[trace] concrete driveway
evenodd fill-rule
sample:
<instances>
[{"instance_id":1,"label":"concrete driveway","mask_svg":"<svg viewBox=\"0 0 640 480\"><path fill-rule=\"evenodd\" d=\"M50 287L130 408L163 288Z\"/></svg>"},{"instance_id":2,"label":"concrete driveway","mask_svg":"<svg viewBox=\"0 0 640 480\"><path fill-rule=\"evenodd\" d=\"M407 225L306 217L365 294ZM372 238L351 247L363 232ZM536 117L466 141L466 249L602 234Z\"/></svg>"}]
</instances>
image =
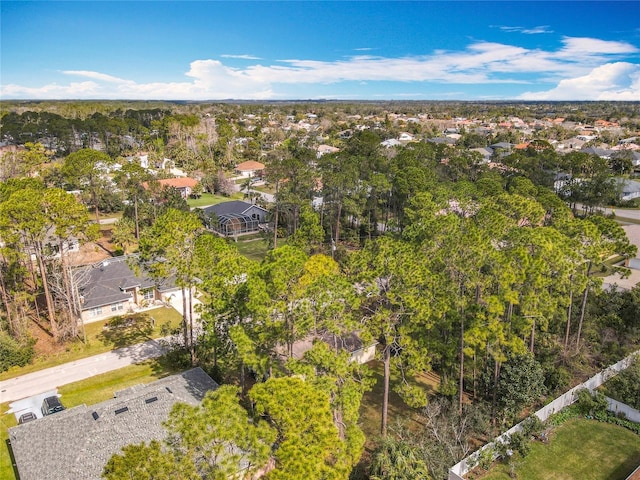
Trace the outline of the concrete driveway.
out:
<instances>
[{"instance_id":1,"label":"concrete driveway","mask_svg":"<svg viewBox=\"0 0 640 480\"><path fill-rule=\"evenodd\" d=\"M10 409L5 413L12 413L16 416L16 421L19 421L20 416L29 412L34 413L38 419L43 417L41 408L44 399L51 396L59 396L56 388L55 389L16 401L10 404Z\"/></svg>"}]
</instances>

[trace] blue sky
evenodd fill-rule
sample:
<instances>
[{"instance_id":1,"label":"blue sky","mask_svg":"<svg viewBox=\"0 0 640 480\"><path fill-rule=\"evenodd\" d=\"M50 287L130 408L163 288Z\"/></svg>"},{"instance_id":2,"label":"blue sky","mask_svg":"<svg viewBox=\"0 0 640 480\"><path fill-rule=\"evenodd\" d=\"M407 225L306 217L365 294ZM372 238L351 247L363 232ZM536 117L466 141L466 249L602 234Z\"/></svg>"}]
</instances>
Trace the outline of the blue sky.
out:
<instances>
[{"instance_id":1,"label":"blue sky","mask_svg":"<svg viewBox=\"0 0 640 480\"><path fill-rule=\"evenodd\" d=\"M154 99L195 100L239 99L450 100L640 100L640 1L473 1L403 2L283 1L279 2L99 1L47 2L1 0L0 99Z\"/></svg>"}]
</instances>

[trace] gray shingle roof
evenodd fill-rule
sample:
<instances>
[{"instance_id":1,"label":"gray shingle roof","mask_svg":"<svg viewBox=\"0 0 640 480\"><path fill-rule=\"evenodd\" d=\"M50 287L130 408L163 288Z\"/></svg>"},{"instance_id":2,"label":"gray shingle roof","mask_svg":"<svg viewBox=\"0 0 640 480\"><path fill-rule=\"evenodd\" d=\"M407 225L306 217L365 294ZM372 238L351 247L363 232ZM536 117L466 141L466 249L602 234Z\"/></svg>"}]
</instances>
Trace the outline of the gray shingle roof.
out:
<instances>
[{"instance_id":1,"label":"gray shingle roof","mask_svg":"<svg viewBox=\"0 0 640 480\"><path fill-rule=\"evenodd\" d=\"M253 206L264 210L260 207L243 201L236 200L234 201L225 202L210 206L203 209L206 214L210 216L213 212L219 217L223 215L238 214L244 214L247 210Z\"/></svg>"},{"instance_id":2,"label":"gray shingle roof","mask_svg":"<svg viewBox=\"0 0 640 480\"><path fill-rule=\"evenodd\" d=\"M104 466L112 455L128 444L164 439L167 433L162 426L174 404L180 401L197 406L207 391L217 388L217 384L200 367L178 374L144 385L140 385L117 392L115 398L89 407L82 405L9 429L9 437L21 480L63 479L68 480L99 480Z\"/></svg>"},{"instance_id":3,"label":"gray shingle roof","mask_svg":"<svg viewBox=\"0 0 640 480\"><path fill-rule=\"evenodd\" d=\"M135 287L143 289L156 286L154 280L149 278L144 275L136 276L126 261L132 257L122 256L120 257L110 258L89 267L85 267L88 271L88 276L81 291L84 301L81 309L85 310L96 307L103 306L125 301L130 298L130 293L124 291Z\"/></svg>"}]
</instances>

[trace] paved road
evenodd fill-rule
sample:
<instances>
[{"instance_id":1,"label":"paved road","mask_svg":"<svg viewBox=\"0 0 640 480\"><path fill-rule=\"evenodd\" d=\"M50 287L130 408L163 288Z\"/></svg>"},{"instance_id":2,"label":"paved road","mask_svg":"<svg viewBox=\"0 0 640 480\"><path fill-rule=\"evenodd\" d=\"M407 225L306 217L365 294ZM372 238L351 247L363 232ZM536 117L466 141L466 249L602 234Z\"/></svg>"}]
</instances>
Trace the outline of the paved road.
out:
<instances>
[{"instance_id":1,"label":"paved road","mask_svg":"<svg viewBox=\"0 0 640 480\"><path fill-rule=\"evenodd\" d=\"M640 210L619 209L615 208L613 209L605 208L605 213L608 214L615 213L617 219L625 219L640 220Z\"/></svg>"},{"instance_id":2,"label":"paved road","mask_svg":"<svg viewBox=\"0 0 640 480\"><path fill-rule=\"evenodd\" d=\"M167 352L163 344L159 339L145 342L134 346L126 347L43 370L23 375L0 382L0 403L13 401L54 389L60 386L131 365L152 358L158 357Z\"/></svg>"},{"instance_id":3,"label":"paved road","mask_svg":"<svg viewBox=\"0 0 640 480\"><path fill-rule=\"evenodd\" d=\"M146 342L78 360L47 369L19 376L0 382L0 403L13 401L54 389L60 386L131 365L149 359L158 357L166 353L165 343L170 337L152 340ZM171 304L182 316L182 292L176 292L170 299ZM198 309L194 308L194 329L197 333L201 330ZM198 299L194 298L194 307L201 303Z\"/></svg>"},{"instance_id":4,"label":"paved road","mask_svg":"<svg viewBox=\"0 0 640 480\"><path fill-rule=\"evenodd\" d=\"M617 219L625 219L640 220L640 209L624 209L616 208L604 207L599 209L605 214L608 215L614 213ZM577 204L577 210L580 214L583 207L579 204Z\"/></svg>"}]
</instances>

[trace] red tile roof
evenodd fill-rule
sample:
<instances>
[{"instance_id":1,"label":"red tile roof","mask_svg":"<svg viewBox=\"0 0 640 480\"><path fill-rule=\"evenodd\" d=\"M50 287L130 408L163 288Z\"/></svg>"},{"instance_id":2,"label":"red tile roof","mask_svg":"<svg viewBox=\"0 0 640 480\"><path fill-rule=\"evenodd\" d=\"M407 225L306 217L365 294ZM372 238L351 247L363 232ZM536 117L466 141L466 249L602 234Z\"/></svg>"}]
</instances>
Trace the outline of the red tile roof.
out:
<instances>
[{"instance_id":1,"label":"red tile roof","mask_svg":"<svg viewBox=\"0 0 640 480\"><path fill-rule=\"evenodd\" d=\"M187 177L181 177L177 178L164 179L158 180L158 183L163 186L169 186L178 189L188 187L193 188L198 182L197 180ZM144 182L143 186L146 190L148 187L148 182Z\"/></svg>"},{"instance_id":2,"label":"red tile roof","mask_svg":"<svg viewBox=\"0 0 640 480\"><path fill-rule=\"evenodd\" d=\"M236 166L236 170L239 171L246 171L261 170L265 168L265 165L261 163L256 161L250 160L251 161L246 161L241 163Z\"/></svg>"}]
</instances>

